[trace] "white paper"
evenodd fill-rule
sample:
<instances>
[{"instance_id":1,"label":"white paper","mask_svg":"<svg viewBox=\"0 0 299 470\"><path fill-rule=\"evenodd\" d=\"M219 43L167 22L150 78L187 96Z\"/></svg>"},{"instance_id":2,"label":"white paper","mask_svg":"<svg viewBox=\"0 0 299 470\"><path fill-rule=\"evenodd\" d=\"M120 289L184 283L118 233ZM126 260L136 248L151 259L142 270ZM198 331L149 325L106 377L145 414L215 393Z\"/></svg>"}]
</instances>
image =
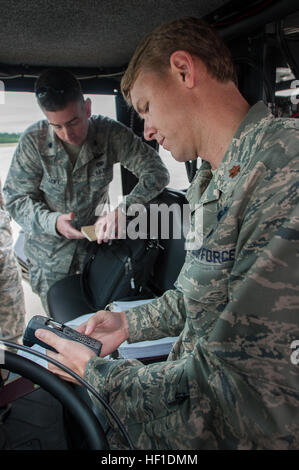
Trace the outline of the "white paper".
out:
<instances>
[{"instance_id":1,"label":"white paper","mask_svg":"<svg viewBox=\"0 0 299 470\"><path fill-rule=\"evenodd\" d=\"M161 356L165 356L169 354L175 341L177 340L177 337L165 337L160 339L154 340L144 341L130 344L126 341L120 345L118 349L121 356L128 359L135 358L144 358ZM123 301L119 301L113 302L113 311L125 311L131 308L150 302L155 299L147 299L145 300Z\"/></svg>"},{"instance_id":2,"label":"white paper","mask_svg":"<svg viewBox=\"0 0 299 470\"><path fill-rule=\"evenodd\" d=\"M113 302L113 311L119 312L124 311L126 311L130 309L141 305L144 304L152 302L155 299L144 299L142 300L122 301L117 301Z\"/></svg>"}]
</instances>

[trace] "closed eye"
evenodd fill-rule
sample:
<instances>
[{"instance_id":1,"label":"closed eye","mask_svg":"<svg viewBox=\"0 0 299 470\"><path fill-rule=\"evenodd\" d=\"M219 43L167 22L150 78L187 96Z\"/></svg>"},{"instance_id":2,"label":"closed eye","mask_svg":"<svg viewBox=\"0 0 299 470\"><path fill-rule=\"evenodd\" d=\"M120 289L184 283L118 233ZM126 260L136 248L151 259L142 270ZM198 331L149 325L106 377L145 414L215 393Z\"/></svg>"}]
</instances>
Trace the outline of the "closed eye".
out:
<instances>
[{"instance_id":1,"label":"closed eye","mask_svg":"<svg viewBox=\"0 0 299 470\"><path fill-rule=\"evenodd\" d=\"M146 103L143 107L138 104L140 103L137 103L136 110L140 118L143 119L143 117L141 117L149 111L149 104L147 101Z\"/></svg>"},{"instance_id":2,"label":"closed eye","mask_svg":"<svg viewBox=\"0 0 299 470\"><path fill-rule=\"evenodd\" d=\"M60 130L64 127L74 127L80 123L80 119L77 117L74 118L68 122L62 125L56 124L54 123L50 123L51 126L58 130Z\"/></svg>"}]
</instances>

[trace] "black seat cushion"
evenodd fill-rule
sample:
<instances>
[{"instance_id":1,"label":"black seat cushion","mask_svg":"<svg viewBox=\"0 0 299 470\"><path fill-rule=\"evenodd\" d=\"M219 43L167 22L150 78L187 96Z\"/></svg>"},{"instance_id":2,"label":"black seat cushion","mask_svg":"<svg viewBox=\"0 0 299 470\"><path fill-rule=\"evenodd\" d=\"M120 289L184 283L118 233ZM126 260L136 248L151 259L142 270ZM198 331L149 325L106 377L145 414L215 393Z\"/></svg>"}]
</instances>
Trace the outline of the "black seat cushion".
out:
<instances>
[{"instance_id":1,"label":"black seat cushion","mask_svg":"<svg viewBox=\"0 0 299 470\"><path fill-rule=\"evenodd\" d=\"M88 313L92 313L90 307L85 302L81 292L80 275L72 275L58 281L49 289L47 298L48 302L50 316L56 320L63 323L72 320L77 317Z\"/></svg>"}]
</instances>

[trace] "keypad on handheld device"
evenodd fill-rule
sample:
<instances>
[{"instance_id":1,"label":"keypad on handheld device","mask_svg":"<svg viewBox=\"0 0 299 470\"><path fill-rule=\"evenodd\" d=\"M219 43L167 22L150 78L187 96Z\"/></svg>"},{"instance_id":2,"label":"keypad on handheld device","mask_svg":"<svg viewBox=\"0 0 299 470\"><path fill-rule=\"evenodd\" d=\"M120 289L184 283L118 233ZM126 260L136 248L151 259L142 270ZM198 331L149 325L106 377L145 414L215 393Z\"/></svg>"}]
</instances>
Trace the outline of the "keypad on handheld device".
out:
<instances>
[{"instance_id":1,"label":"keypad on handheld device","mask_svg":"<svg viewBox=\"0 0 299 470\"><path fill-rule=\"evenodd\" d=\"M47 349L52 351L57 352L54 348L40 340L35 336L35 331L40 328L45 329L54 333L62 338L78 342L88 347L94 351L98 355L100 355L102 344L101 342L93 338L91 338L69 327L54 320L42 316L36 315L29 322L26 328L23 338L23 345L31 347L35 344L38 344L43 347Z\"/></svg>"}]
</instances>

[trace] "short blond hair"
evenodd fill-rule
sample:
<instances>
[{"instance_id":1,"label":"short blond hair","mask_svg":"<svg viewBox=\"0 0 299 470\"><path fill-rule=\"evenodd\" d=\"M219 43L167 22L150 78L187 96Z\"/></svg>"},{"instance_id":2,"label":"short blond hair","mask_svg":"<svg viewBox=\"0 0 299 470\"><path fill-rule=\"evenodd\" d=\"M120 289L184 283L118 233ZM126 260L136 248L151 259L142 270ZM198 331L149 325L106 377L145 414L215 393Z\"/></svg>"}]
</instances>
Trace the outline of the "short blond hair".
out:
<instances>
[{"instance_id":1,"label":"short blond hair","mask_svg":"<svg viewBox=\"0 0 299 470\"><path fill-rule=\"evenodd\" d=\"M205 64L210 75L222 82L226 82L230 80L237 83L235 68L228 48L220 36L214 31L210 25L198 18L186 17L160 26L142 39L131 59L127 69L121 81L121 90L126 101L131 105L131 101L130 92L141 70L154 72L163 73L170 67L170 56L177 50L184 50L199 57Z\"/></svg>"}]
</instances>

